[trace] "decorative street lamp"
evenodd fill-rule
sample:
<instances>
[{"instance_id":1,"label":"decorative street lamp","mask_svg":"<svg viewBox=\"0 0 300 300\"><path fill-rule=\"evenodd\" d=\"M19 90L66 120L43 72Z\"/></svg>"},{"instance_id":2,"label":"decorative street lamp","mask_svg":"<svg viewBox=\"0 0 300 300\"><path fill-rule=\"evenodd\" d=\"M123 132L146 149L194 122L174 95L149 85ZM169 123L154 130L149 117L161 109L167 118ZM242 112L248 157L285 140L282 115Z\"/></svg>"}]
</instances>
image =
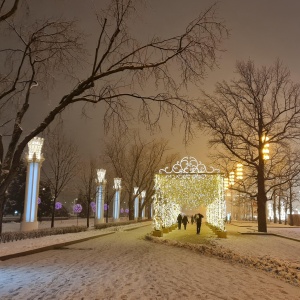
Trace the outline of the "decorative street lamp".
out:
<instances>
[{"instance_id":1,"label":"decorative street lamp","mask_svg":"<svg viewBox=\"0 0 300 300\"><path fill-rule=\"evenodd\" d=\"M115 193L113 209L113 220L115 221L119 221L120 207L121 188L121 178L114 178L114 184L113 188L115 189Z\"/></svg>"},{"instance_id":2,"label":"decorative street lamp","mask_svg":"<svg viewBox=\"0 0 300 300\"><path fill-rule=\"evenodd\" d=\"M138 189L139 189L138 187L134 187L134 194L135 198L134 205L134 219L138 219L139 207L139 200Z\"/></svg>"},{"instance_id":3,"label":"decorative street lamp","mask_svg":"<svg viewBox=\"0 0 300 300\"><path fill-rule=\"evenodd\" d=\"M243 165L241 163L237 163L236 174L236 178L239 182L240 184L240 182L243 178ZM240 193L240 189L239 187L238 196L238 203L239 213L239 217L241 217L241 211L240 213L241 207L241 200Z\"/></svg>"},{"instance_id":4,"label":"decorative street lamp","mask_svg":"<svg viewBox=\"0 0 300 300\"><path fill-rule=\"evenodd\" d=\"M143 190L141 193L142 202L141 203L141 207L143 205L145 200L146 194L146 190ZM145 205L144 208L142 210L142 218L146 217L145 216Z\"/></svg>"},{"instance_id":5,"label":"decorative street lamp","mask_svg":"<svg viewBox=\"0 0 300 300\"><path fill-rule=\"evenodd\" d=\"M23 220L21 224L21 231L27 231L34 230L38 229L37 213L38 205L39 187L40 175L40 170L42 163L44 160L42 153L41 153L44 140L43 138L35 137L28 142L28 153L26 158L27 162L26 188L25 196L24 215Z\"/></svg>"},{"instance_id":6,"label":"decorative street lamp","mask_svg":"<svg viewBox=\"0 0 300 300\"><path fill-rule=\"evenodd\" d=\"M95 224L103 223L104 221L104 204L105 192L106 182L105 178L106 170L104 169L98 169L97 172L97 192L96 201L95 220Z\"/></svg>"},{"instance_id":7,"label":"decorative street lamp","mask_svg":"<svg viewBox=\"0 0 300 300\"><path fill-rule=\"evenodd\" d=\"M225 178L224 179L224 190L228 190L229 182L229 178L227 177Z\"/></svg>"},{"instance_id":8,"label":"decorative street lamp","mask_svg":"<svg viewBox=\"0 0 300 300\"><path fill-rule=\"evenodd\" d=\"M236 176L237 180L242 180L243 178L243 165L241 163L237 163L237 165Z\"/></svg>"},{"instance_id":9,"label":"decorative street lamp","mask_svg":"<svg viewBox=\"0 0 300 300\"><path fill-rule=\"evenodd\" d=\"M264 144L262 151L263 155L263 159L265 160L269 160L270 156L269 158L269 137L268 137L264 134L262 137L262 141Z\"/></svg>"}]
</instances>

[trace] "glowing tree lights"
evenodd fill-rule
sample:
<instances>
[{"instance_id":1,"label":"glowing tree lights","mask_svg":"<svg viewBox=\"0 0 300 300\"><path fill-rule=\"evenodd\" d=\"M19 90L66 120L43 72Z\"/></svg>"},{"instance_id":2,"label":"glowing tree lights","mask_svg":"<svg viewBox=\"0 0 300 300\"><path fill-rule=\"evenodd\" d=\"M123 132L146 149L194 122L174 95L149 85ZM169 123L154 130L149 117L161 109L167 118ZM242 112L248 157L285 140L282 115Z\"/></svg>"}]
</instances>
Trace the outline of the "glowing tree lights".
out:
<instances>
[{"instance_id":1,"label":"glowing tree lights","mask_svg":"<svg viewBox=\"0 0 300 300\"><path fill-rule=\"evenodd\" d=\"M28 231L38 229L37 213L38 203L39 190L40 172L41 165L44 160L42 153L42 148L44 140L43 138L35 137L28 143L28 154L26 158L27 162L27 166L26 189L25 196L24 215L23 220L21 224L21 231Z\"/></svg>"},{"instance_id":2,"label":"glowing tree lights","mask_svg":"<svg viewBox=\"0 0 300 300\"><path fill-rule=\"evenodd\" d=\"M81 211L82 211L82 207L81 204L75 204L73 207L73 211L77 216L77 227L78 225L78 216Z\"/></svg>"},{"instance_id":3,"label":"glowing tree lights","mask_svg":"<svg viewBox=\"0 0 300 300\"><path fill-rule=\"evenodd\" d=\"M138 189L139 189L138 187L134 187L134 194L135 198L134 203L134 218L137 219L138 219L139 209L139 200Z\"/></svg>"},{"instance_id":4,"label":"glowing tree lights","mask_svg":"<svg viewBox=\"0 0 300 300\"><path fill-rule=\"evenodd\" d=\"M113 209L113 217L114 221L119 221L120 207L121 188L121 178L114 178L114 185L113 187L115 190L114 204Z\"/></svg>"},{"instance_id":5,"label":"glowing tree lights","mask_svg":"<svg viewBox=\"0 0 300 300\"><path fill-rule=\"evenodd\" d=\"M62 208L63 206L61 202L56 202L55 205L55 209L58 210Z\"/></svg>"},{"instance_id":6,"label":"glowing tree lights","mask_svg":"<svg viewBox=\"0 0 300 300\"><path fill-rule=\"evenodd\" d=\"M95 224L103 223L104 221L104 204L105 192L106 182L105 178L106 170L104 169L98 169L97 172L97 190L96 197L95 216Z\"/></svg>"},{"instance_id":7,"label":"glowing tree lights","mask_svg":"<svg viewBox=\"0 0 300 300\"><path fill-rule=\"evenodd\" d=\"M224 180L222 174L217 170L213 168L207 169L206 166L198 162L194 157L184 157L181 161L176 163L170 171L169 168L161 169L159 173L155 177L155 191L153 206L154 210L153 225L156 230L175 224L177 216L180 211L182 206L187 206L191 208L197 208L201 205L208 206L207 218L211 224L224 231L225 208L224 187Z\"/></svg>"}]
</instances>

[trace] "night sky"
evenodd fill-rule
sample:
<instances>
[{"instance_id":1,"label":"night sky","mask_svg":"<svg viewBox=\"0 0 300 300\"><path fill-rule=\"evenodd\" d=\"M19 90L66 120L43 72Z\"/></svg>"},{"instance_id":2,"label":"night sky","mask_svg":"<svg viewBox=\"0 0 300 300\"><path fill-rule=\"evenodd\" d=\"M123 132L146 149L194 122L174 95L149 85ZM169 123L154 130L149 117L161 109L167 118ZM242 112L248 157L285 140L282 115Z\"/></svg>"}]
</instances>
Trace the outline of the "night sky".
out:
<instances>
[{"instance_id":1,"label":"night sky","mask_svg":"<svg viewBox=\"0 0 300 300\"><path fill-rule=\"evenodd\" d=\"M300 20L299 16L300 6L300 0L253 0L249 1L233 0L221 0L218 4L219 17L224 20L230 32L230 38L224 42L223 47L227 51L220 55L219 68L209 73L206 79L201 86L206 92L212 92L217 81L234 79L234 69L236 61L252 59L257 66L272 65L278 57L291 71L292 77L295 82L300 82L300 62L299 58L300 48ZM166 37L180 31L203 10L215 2L207 0L150 0L146 8L140 10L138 16L133 22L134 34L144 40L153 35L159 35ZM88 110L89 119L83 119L80 115L80 107L68 108L64 115L66 122L66 131L78 142L82 154L86 156L97 156L101 150L103 131L102 126L101 107L92 108ZM83 30L89 34L86 45L87 49L93 49L95 43L96 23L92 12L99 10L107 1L76 0L58 1L35 0L34 12L39 17L51 14L78 18ZM208 164L206 140L201 133L187 148L182 143L182 134L177 128L170 137L170 122L166 118L162 124L163 132L156 136L167 136L170 140L170 146L174 148L174 152L180 151L182 156L191 155ZM191 97L200 96L200 89L193 86L188 92ZM49 101L57 95L61 96L60 92L63 92L63 87L50 94Z\"/></svg>"}]
</instances>

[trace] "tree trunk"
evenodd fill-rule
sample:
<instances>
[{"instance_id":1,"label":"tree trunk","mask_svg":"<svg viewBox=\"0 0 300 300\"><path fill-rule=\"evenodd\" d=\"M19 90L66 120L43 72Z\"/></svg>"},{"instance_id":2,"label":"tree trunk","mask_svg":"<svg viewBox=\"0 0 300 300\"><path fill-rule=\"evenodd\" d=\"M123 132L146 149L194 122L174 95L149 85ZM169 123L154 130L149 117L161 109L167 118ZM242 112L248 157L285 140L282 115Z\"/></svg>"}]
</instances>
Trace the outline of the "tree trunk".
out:
<instances>
[{"instance_id":1,"label":"tree trunk","mask_svg":"<svg viewBox=\"0 0 300 300\"><path fill-rule=\"evenodd\" d=\"M276 193L274 193L273 208L273 215L274 223L277 223L276 210L277 210L276 203Z\"/></svg>"},{"instance_id":2,"label":"tree trunk","mask_svg":"<svg viewBox=\"0 0 300 300\"><path fill-rule=\"evenodd\" d=\"M55 227L54 226L55 212L56 197L54 197L53 202L52 209L51 224L51 228Z\"/></svg>"},{"instance_id":3,"label":"tree trunk","mask_svg":"<svg viewBox=\"0 0 300 300\"><path fill-rule=\"evenodd\" d=\"M266 211L266 205L267 199L265 191L264 167L264 162L262 158L260 158L260 163L258 169L258 173L257 177L258 187L257 201L258 207L258 232L267 232Z\"/></svg>"},{"instance_id":4,"label":"tree trunk","mask_svg":"<svg viewBox=\"0 0 300 300\"><path fill-rule=\"evenodd\" d=\"M0 235L2 232L2 226L3 218L4 210L5 198L5 194L1 194L0 197Z\"/></svg>"},{"instance_id":5,"label":"tree trunk","mask_svg":"<svg viewBox=\"0 0 300 300\"><path fill-rule=\"evenodd\" d=\"M290 187L289 190L290 195L289 200L289 204L288 202L289 207L290 217L290 224L288 225L294 226L293 217L292 218L293 207L292 203L293 201L292 202L293 197L292 192L292 187Z\"/></svg>"},{"instance_id":6,"label":"tree trunk","mask_svg":"<svg viewBox=\"0 0 300 300\"><path fill-rule=\"evenodd\" d=\"M135 198L131 199L130 197L128 202L129 210L129 220L134 220L134 208ZM128 196L131 197L131 195Z\"/></svg>"},{"instance_id":7,"label":"tree trunk","mask_svg":"<svg viewBox=\"0 0 300 300\"><path fill-rule=\"evenodd\" d=\"M88 201L87 204L87 228L89 228L89 224L90 210L90 201Z\"/></svg>"},{"instance_id":8,"label":"tree trunk","mask_svg":"<svg viewBox=\"0 0 300 300\"><path fill-rule=\"evenodd\" d=\"M281 224L282 224L281 215L281 206L280 197L279 195L278 204L278 223Z\"/></svg>"}]
</instances>

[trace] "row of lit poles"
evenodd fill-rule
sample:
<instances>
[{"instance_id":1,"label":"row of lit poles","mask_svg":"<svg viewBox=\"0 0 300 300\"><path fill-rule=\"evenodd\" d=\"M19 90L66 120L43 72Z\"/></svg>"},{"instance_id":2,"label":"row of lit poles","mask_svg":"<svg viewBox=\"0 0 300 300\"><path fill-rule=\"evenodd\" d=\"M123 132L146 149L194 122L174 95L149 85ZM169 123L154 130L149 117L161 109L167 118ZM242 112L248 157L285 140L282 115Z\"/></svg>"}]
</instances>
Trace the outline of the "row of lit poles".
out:
<instances>
[{"instance_id":1,"label":"row of lit poles","mask_svg":"<svg viewBox=\"0 0 300 300\"><path fill-rule=\"evenodd\" d=\"M97 190L96 213L95 224L103 222L104 214L104 198L106 185L106 181L105 177L106 171L105 169L97 169L97 181L98 185ZM120 208L121 186L121 178L114 178L114 183L113 187L115 190L114 200L113 207L113 217L114 221L118 221L119 219ZM135 196L134 209L134 218L137 219L139 214L139 198L141 197L142 202L141 204L142 206L144 202L146 197L146 191L142 190L139 194L139 187L134 187L134 191L133 195ZM145 216L145 208L143 208L142 213L142 218L146 217Z\"/></svg>"}]
</instances>

